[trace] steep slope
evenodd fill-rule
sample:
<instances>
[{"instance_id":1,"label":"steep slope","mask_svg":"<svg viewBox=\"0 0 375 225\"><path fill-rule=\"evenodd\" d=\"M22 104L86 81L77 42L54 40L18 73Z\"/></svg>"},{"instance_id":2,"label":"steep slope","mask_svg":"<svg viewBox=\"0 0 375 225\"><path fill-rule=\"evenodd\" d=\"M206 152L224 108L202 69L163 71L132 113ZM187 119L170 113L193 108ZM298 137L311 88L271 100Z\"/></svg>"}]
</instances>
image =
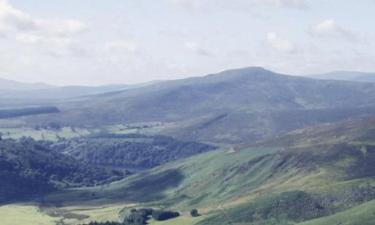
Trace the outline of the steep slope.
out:
<instances>
[{"instance_id":1,"label":"steep slope","mask_svg":"<svg viewBox=\"0 0 375 225\"><path fill-rule=\"evenodd\" d=\"M255 140L274 135L283 132L324 122L333 122L355 116L375 113L375 84L339 81L316 80L307 78L288 76L271 72L261 68L254 67L227 71L217 74L180 80L163 82L145 87L100 95L85 100L57 106L63 111L57 117L45 116L40 116L30 119L28 123L42 123L46 121L53 121L69 125L94 126L121 123L145 122L158 121L167 124L161 131L163 134L172 135L178 138L191 140L232 143Z\"/></svg>"}]
</instances>

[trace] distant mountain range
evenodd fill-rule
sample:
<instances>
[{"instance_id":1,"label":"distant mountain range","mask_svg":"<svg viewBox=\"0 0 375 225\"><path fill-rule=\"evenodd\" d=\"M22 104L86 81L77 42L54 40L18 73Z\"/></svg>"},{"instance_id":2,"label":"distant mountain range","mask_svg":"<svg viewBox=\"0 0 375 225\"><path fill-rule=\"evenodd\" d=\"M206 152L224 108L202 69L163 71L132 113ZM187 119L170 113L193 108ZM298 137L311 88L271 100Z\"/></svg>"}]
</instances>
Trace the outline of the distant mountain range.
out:
<instances>
[{"instance_id":1,"label":"distant mountain range","mask_svg":"<svg viewBox=\"0 0 375 225\"><path fill-rule=\"evenodd\" d=\"M99 94L123 90L131 88L146 86L155 82L150 82L131 85L123 84L118 84L95 86L57 86L41 83L27 83L8 80L4 79L0 79L0 99L23 100L37 100L40 102L48 100L59 100L79 97Z\"/></svg>"},{"instance_id":2,"label":"distant mountain range","mask_svg":"<svg viewBox=\"0 0 375 225\"><path fill-rule=\"evenodd\" d=\"M375 82L375 73L356 72L354 71L335 71L333 72L332 72L324 74L310 75L309 77L317 79L336 80L356 81L359 82Z\"/></svg>"}]
</instances>

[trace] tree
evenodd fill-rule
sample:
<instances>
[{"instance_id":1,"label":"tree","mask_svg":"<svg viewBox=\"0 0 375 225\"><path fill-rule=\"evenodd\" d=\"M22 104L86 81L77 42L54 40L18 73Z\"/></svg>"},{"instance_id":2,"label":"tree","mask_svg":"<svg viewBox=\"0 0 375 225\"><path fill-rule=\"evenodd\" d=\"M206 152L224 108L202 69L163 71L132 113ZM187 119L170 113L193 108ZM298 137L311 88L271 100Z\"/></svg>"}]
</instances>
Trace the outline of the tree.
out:
<instances>
[{"instance_id":1,"label":"tree","mask_svg":"<svg viewBox=\"0 0 375 225\"><path fill-rule=\"evenodd\" d=\"M190 211L190 215L193 217L198 217L199 215L198 210L197 209L193 209Z\"/></svg>"},{"instance_id":2,"label":"tree","mask_svg":"<svg viewBox=\"0 0 375 225\"><path fill-rule=\"evenodd\" d=\"M158 210L154 210L152 213L153 220L154 219L158 221L162 221L174 218L179 216L180 214L178 212L166 211Z\"/></svg>"}]
</instances>

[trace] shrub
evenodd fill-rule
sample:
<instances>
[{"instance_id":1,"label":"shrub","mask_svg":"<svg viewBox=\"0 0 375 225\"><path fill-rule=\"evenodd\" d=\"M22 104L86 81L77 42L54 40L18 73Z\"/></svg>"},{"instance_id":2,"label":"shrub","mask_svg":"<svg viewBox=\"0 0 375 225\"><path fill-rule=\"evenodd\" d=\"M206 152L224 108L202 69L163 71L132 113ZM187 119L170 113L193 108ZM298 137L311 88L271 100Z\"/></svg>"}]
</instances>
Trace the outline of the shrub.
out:
<instances>
[{"instance_id":1,"label":"shrub","mask_svg":"<svg viewBox=\"0 0 375 225\"><path fill-rule=\"evenodd\" d=\"M198 217L199 215L198 210L197 209L193 209L190 211L190 215L193 217Z\"/></svg>"},{"instance_id":2,"label":"shrub","mask_svg":"<svg viewBox=\"0 0 375 225\"><path fill-rule=\"evenodd\" d=\"M177 212L170 211L154 210L152 214L153 219L157 220L158 221L162 221L178 217L180 214Z\"/></svg>"}]
</instances>

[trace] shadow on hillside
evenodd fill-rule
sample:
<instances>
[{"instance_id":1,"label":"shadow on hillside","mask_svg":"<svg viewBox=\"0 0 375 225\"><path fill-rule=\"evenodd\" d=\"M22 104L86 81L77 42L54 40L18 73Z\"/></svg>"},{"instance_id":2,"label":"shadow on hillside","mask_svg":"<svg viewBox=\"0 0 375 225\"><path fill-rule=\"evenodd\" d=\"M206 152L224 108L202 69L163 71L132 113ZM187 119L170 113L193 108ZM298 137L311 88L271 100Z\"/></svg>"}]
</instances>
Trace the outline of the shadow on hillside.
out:
<instances>
[{"instance_id":1,"label":"shadow on hillside","mask_svg":"<svg viewBox=\"0 0 375 225\"><path fill-rule=\"evenodd\" d=\"M163 172L154 174L146 173L142 176L140 176L124 188L124 192L120 193L111 193L111 198L129 200L137 202L145 202L158 200L162 199L166 197L164 193L168 189L176 187L184 180L185 176L179 170L175 169L171 169Z\"/></svg>"}]
</instances>

